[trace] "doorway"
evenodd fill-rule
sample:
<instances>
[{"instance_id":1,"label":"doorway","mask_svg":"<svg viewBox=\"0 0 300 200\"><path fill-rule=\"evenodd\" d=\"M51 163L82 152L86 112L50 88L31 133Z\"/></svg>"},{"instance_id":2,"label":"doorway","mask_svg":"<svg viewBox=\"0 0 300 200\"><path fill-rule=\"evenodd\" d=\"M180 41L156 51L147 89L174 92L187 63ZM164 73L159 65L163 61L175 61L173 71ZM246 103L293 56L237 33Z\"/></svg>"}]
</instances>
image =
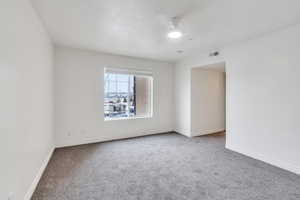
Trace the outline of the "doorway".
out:
<instances>
[{"instance_id":1,"label":"doorway","mask_svg":"<svg viewBox=\"0 0 300 200\"><path fill-rule=\"evenodd\" d=\"M226 131L226 82L225 63L224 62L193 68L191 70L191 135L194 136L206 135Z\"/></svg>"}]
</instances>

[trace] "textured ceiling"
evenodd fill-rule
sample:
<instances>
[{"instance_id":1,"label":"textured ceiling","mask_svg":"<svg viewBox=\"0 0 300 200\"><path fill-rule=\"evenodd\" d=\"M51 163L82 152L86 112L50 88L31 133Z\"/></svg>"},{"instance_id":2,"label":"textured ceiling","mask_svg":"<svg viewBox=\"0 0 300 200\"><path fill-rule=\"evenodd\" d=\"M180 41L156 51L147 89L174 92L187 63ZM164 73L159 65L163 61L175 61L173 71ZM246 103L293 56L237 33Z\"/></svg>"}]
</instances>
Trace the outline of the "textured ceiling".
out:
<instances>
[{"instance_id":1,"label":"textured ceiling","mask_svg":"<svg viewBox=\"0 0 300 200\"><path fill-rule=\"evenodd\" d=\"M195 55L199 52L204 52L217 49L231 43L243 40L281 28L300 21L300 0L32 0L34 6L37 10L43 21L55 44L60 45L87 49L116 54L170 61L176 61L190 55ZM180 29L184 32L184 37L178 40L173 40L167 39L166 34L168 30L169 18L179 15L181 19L179 25ZM183 53L177 53L180 49Z\"/></svg>"}]
</instances>

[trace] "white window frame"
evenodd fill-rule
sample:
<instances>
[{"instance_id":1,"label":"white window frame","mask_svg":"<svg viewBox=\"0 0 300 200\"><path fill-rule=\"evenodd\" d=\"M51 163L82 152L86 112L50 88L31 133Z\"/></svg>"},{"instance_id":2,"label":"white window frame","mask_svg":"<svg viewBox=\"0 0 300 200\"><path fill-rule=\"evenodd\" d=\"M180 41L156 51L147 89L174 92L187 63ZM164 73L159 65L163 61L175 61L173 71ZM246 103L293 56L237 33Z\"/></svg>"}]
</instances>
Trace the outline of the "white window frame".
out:
<instances>
[{"instance_id":1,"label":"white window frame","mask_svg":"<svg viewBox=\"0 0 300 200\"><path fill-rule=\"evenodd\" d=\"M132 68L115 68L107 67L109 68L104 68L103 81L103 94L104 92L103 100L105 96L105 87L104 89L105 81L105 73L111 73L122 74L133 75L139 77L145 77L150 78L150 89L151 93L150 98L150 110L148 115L143 116L123 117L110 118L104 116L104 111L102 115L104 119L104 121L112 121L125 120L144 119L148 119L153 117L154 97L154 88L153 83L154 85L154 79L152 71L148 70L143 70Z\"/></svg>"}]
</instances>

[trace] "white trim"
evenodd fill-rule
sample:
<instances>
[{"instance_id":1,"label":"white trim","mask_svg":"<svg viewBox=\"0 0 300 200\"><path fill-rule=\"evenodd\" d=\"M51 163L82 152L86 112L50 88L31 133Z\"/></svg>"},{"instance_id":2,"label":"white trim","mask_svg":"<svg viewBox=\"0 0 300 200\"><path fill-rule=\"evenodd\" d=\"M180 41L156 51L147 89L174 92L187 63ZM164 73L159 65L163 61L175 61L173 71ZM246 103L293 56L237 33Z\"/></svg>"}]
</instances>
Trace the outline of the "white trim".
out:
<instances>
[{"instance_id":1,"label":"white trim","mask_svg":"<svg viewBox=\"0 0 300 200\"><path fill-rule=\"evenodd\" d=\"M150 80L150 104L148 105L150 113L147 115L140 116L124 117L113 118L107 117L104 116L104 121L112 121L123 120L142 119L148 119L153 117L154 109L154 80L153 76L152 71L134 71L134 69L118 68L104 68L104 74L107 73L114 73L119 74L124 72L124 74L128 74L137 76L138 77L142 77L149 78ZM105 78L103 79L104 83L104 92L103 90L104 97L105 99Z\"/></svg>"},{"instance_id":2,"label":"white trim","mask_svg":"<svg viewBox=\"0 0 300 200\"><path fill-rule=\"evenodd\" d=\"M144 70L132 68L113 68L107 67L109 68L104 68L104 72L106 73L121 74L127 74L141 76L151 77L153 74L153 72L149 70Z\"/></svg>"},{"instance_id":3,"label":"white trim","mask_svg":"<svg viewBox=\"0 0 300 200\"><path fill-rule=\"evenodd\" d=\"M225 129L223 128L219 129L215 129L207 130L199 132L191 132L191 136L194 137L208 135L221 132L225 132Z\"/></svg>"},{"instance_id":4,"label":"white trim","mask_svg":"<svg viewBox=\"0 0 300 200\"><path fill-rule=\"evenodd\" d=\"M190 134L190 133L182 131L176 130L176 128L174 132L176 132L176 133L189 138L193 138L192 137Z\"/></svg>"},{"instance_id":5,"label":"white trim","mask_svg":"<svg viewBox=\"0 0 300 200\"><path fill-rule=\"evenodd\" d=\"M55 147L52 147L49 153L46 158L42 164L42 165L36 175L36 176L33 181L26 194L24 198L24 200L30 200L40 180L50 160L55 149Z\"/></svg>"},{"instance_id":6,"label":"white trim","mask_svg":"<svg viewBox=\"0 0 300 200\"><path fill-rule=\"evenodd\" d=\"M269 164L274 166L294 173L300 175L300 167L290 163L286 162L282 160L273 159L269 157L256 152L251 152L243 150L239 150L236 148L231 147L231 146L226 144L226 148L230 150L247 156L255 159Z\"/></svg>"},{"instance_id":7,"label":"white trim","mask_svg":"<svg viewBox=\"0 0 300 200\"><path fill-rule=\"evenodd\" d=\"M120 117L112 118L108 117L104 118L104 121L114 121L123 120L127 120L142 119L149 119L153 118L152 114L151 116L142 116L138 117L140 116L130 117Z\"/></svg>"},{"instance_id":8,"label":"white trim","mask_svg":"<svg viewBox=\"0 0 300 200\"><path fill-rule=\"evenodd\" d=\"M119 135L115 136L112 134L111 133L110 137L100 138L96 138L84 140L76 141L68 141L68 143L66 143L56 144L56 148L59 148L68 147L81 145L92 144L96 143L113 141L118 140L134 138L147 136L156 135L167 133L172 133L174 132L172 128L165 128L167 129L152 130L142 131L138 131L140 132L129 136L121 136Z\"/></svg>"}]
</instances>

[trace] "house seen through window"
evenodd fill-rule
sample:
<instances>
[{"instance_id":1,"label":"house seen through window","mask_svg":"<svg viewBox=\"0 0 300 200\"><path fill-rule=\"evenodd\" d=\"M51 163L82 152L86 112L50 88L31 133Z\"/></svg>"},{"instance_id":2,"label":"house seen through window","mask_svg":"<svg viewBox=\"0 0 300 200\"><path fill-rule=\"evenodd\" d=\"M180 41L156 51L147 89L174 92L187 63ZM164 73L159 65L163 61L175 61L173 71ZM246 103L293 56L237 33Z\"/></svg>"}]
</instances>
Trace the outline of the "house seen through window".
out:
<instances>
[{"instance_id":1,"label":"house seen through window","mask_svg":"<svg viewBox=\"0 0 300 200\"><path fill-rule=\"evenodd\" d=\"M151 73L147 72L143 72L124 70L110 69L106 69L104 75L104 92L105 90L104 99L104 115L105 119L135 118L136 117L152 117L152 89L153 79Z\"/></svg>"}]
</instances>

